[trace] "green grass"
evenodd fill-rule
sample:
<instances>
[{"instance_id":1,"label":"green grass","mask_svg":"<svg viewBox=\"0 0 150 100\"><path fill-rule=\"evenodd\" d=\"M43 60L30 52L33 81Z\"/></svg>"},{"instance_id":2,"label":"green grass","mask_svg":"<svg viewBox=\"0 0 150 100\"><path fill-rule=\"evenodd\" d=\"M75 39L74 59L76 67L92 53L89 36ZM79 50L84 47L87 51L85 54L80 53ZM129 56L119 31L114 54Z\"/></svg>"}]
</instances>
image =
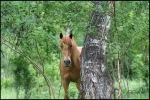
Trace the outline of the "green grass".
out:
<instances>
[{"instance_id":1,"label":"green grass","mask_svg":"<svg viewBox=\"0 0 150 100\"><path fill-rule=\"evenodd\" d=\"M50 98L47 85L45 85L44 89L43 87L39 87L39 88L38 90L34 88L36 92L33 92L31 96L30 95L30 99L48 99ZM6 88L2 87L1 90L1 99L16 99L16 92L14 87L10 88ZM61 85L57 79L53 84L53 87L55 99L63 99L64 97L64 91L62 86L60 90L60 86ZM77 90L75 85L74 83L70 83L69 90L68 89L70 99L77 99L78 95L78 90ZM19 99L23 99L24 97L24 91L25 90L21 89L20 88ZM59 90L60 91L60 95L59 92Z\"/></svg>"},{"instance_id":2,"label":"green grass","mask_svg":"<svg viewBox=\"0 0 150 100\"><path fill-rule=\"evenodd\" d=\"M122 98L125 99L149 99L149 89L148 91L146 87L145 87L143 82L138 80L128 80L128 87L127 85L127 80L123 79L121 80L122 94ZM40 87L39 86L38 91L35 87L30 98L33 99L47 99L51 98L49 96L48 88L46 84L45 85L44 87ZM1 87L1 99L16 99L16 93L15 89L10 87L8 88ZM64 91L62 86L60 90L60 88L61 82L60 80L54 80L56 81L52 82L55 98L56 99L58 99L58 95L60 100L61 99L65 98L64 97ZM69 90L68 89L70 99L77 99L78 97L78 90L77 90L75 85L74 83L70 83ZM25 98L24 97L24 91L22 88L19 95L20 100L21 99ZM115 82L114 86L116 87L114 88L118 88L118 82ZM128 88L129 88L129 91L131 92L128 92ZM60 95L59 92L59 90L60 91ZM117 97L117 92L116 95ZM1 85L2 87L2 84ZM113 100L113 97L112 98Z\"/></svg>"},{"instance_id":3,"label":"green grass","mask_svg":"<svg viewBox=\"0 0 150 100\"><path fill-rule=\"evenodd\" d=\"M1 99L16 99L16 92L14 88L1 88ZM23 95L24 91L20 91L20 96L19 94L21 100L22 98L23 100Z\"/></svg>"},{"instance_id":4,"label":"green grass","mask_svg":"<svg viewBox=\"0 0 150 100\"><path fill-rule=\"evenodd\" d=\"M131 80L133 81L129 80L123 79L121 81L122 94L122 98L125 99L149 99L149 89L147 89L147 87L143 84L145 83L139 80ZM116 80L114 86L116 88L118 88L118 83ZM116 94L117 96L117 93Z\"/></svg>"},{"instance_id":5,"label":"green grass","mask_svg":"<svg viewBox=\"0 0 150 100\"><path fill-rule=\"evenodd\" d=\"M69 91L68 89L70 99L77 99L78 98L78 94L79 94L78 90L75 85L76 84L71 82L69 86Z\"/></svg>"}]
</instances>

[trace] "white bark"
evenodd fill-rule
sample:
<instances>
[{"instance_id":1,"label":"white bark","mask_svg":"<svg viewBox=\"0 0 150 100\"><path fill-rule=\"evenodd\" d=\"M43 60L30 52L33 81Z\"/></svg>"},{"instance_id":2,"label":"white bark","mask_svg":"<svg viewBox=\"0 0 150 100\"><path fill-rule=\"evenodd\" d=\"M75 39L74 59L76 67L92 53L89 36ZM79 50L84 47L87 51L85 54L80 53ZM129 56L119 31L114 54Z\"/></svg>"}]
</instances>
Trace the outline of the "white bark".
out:
<instances>
[{"instance_id":1,"label":"white bark","mask_svg":"<svg viewBox=\"0 0 150 100\"><path fill-rule=\"evenodd\" d=\"M82 99L88 98L89 99L109 99L111 96L113 89L113 82L108 72L108 70L106 62L106 54L105 56L106 50L106 43L105 39L107 39L107 35L110 27L110 19L109 21L110 16L104 16L104 13L96 12L93 11L91 14L91 20L95 27L95 35L94 33L90 33L85 36L85 39L83 48L81 54L81 73L80 71L81 76L80 93L79 98ZM100 9L102 9L102 7L99 1L94 1L94 5Z\"/></svg>"}]
</instances>

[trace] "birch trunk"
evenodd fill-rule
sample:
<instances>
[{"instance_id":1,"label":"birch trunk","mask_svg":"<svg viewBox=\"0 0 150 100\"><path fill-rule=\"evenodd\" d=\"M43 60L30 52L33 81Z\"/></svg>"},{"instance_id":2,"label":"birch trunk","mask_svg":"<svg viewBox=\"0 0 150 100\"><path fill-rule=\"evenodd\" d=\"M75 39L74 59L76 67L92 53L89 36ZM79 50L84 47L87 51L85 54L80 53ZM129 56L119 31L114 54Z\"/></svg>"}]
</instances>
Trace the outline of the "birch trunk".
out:
<instances>
[{"instance_id":1,"label":"birch trunk","mask_svg":"<svg viewBox=\"0 0 150 100\"><path fill-rule=\"evenodd\" d=\"M100 12L92 11L90 17L91 17L91 21L95 28L94 27L94 31L90 32L89 31L91 28L89 27L87 28L87 32L89 32L85 37L84 44L81 54L80 58L81 60L81 72L80 70L81 79L80 90L79 99L107 99L111 98L111 95L114 89L113 88L113 81L109 74L106 62L106 53L105 55L106 49L106 43L108 31L110 27L110 19L109 21L110 16L106 15L103 14L105 13ZM94 1L94 8L95 6L98 10L102 10L103 9L100 1Z\"/></svg>"}]
</instances>

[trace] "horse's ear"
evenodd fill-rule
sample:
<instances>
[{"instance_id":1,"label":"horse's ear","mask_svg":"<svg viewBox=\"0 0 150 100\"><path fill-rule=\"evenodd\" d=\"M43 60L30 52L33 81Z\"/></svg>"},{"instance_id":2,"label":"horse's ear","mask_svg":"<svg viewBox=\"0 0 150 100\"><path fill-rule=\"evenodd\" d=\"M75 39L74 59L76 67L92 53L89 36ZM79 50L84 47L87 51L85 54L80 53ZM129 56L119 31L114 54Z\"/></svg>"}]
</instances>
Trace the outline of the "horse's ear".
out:
<instances>
[{"instance_id":1,"label":"horse's ear","mask_svg":"<svg viewBox=\"0 0 150 100\"><path fill-rule=\"evenodd\" d=\"M63 34L61 32L60 34L60 39L64 38L63 37Z\"/></svg>"},{"instance_id":2,"label":"horse's ear","mask_svg":"<svg viewBox=\"0 0 150 100\"><path fill-rule=\"evenodd\" d=\"M74 34L70 33L69 37L72 39L73 35Z\"/></svg>"}]
</instances>

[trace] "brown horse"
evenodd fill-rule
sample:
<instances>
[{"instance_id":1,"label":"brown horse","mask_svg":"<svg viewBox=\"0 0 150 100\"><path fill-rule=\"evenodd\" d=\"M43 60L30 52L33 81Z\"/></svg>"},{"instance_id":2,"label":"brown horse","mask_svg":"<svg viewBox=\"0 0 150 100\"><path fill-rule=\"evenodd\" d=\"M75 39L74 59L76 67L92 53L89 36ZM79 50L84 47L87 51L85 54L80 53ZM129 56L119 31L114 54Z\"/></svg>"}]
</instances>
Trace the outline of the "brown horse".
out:
<instances>
[{"instance_id":1,"label":"brown horse","mask_svg":"<svg viewBox=\"0 0 150 100\"><path fill-rule=\"evenodd\" d=\"M80 91L80 53L82 49L82 47L77 47L75 42L73 38L73 34L72 33L68 35L63 35L61 32L60 35L60 40L61 38L60 43L61 51L63 58L62 60L61 58L59 69L60 67L60 71L62 83L64 90L64 97L65 99L69 99L67 90L68 92L69 83L71 82L75 82L76 84L77 89Z\"/></svg>"}]
</instances>

